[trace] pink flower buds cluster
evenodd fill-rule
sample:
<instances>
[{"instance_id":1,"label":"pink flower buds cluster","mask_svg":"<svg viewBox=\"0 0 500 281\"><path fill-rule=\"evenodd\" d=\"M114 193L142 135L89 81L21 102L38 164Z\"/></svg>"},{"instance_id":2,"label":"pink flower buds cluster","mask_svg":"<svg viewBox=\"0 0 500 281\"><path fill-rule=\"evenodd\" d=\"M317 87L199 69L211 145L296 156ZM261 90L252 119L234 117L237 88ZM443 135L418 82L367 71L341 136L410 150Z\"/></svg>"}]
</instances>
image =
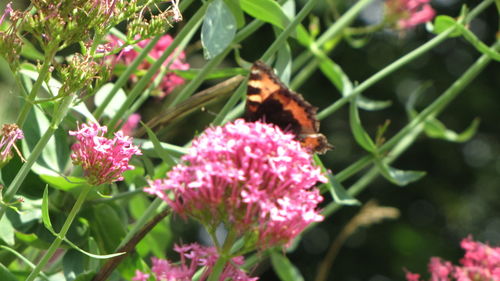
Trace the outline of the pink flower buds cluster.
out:
<instances>
[{"instance_id":1,"label":"pink flower buds cluster","mask_svg":"<svg viewBox=\"0 0 500 281\"><path fill-rule=\"evenodd\" d=\"M77 131L70 131L69 134L76 137L77 141L72 147L73 152L71 156L74 164L82 166L85 175L89 184L94 185L99 185L123 180L122 173L135 167L129 164L130 158L134 155L141 155L139 148L132 144L132 138L123 135L122 131L118 131L112 139L106 138L107 127L93 123L91 124L82 124Z\"/></svg>"}]
</instances>

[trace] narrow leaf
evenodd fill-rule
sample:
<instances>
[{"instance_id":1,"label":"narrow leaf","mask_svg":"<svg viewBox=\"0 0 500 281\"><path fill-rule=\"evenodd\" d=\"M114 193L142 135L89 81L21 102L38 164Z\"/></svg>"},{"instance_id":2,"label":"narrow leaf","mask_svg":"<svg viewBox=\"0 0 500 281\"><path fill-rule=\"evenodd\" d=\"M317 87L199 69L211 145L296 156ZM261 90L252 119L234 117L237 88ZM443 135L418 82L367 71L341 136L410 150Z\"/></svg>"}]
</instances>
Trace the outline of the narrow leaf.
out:
<instances>
[{"instance_id":1,"label":"narrow leaf","mask_svg":"<svg viewBox=\"0 0 500 281\"><path fill-rule=\"evenodd\" d=\"M236 21L238 29L244 26L245 24L245 20L244 16L239 0L225 0L225 2L231 11Z\"/></svg>"},{"instance_id":2,"label":"narrow leaf","mask_svg":"<svg viewBox=\"0 0 500 281\"><path fill-rule=\"evenodd\" d=\"M418 171L408 170L407 171L401 170L391 167L382 161L378 160L375 162L380 171L383 176L391 182L399 186L405 186L410 183L416 181L425 176L426 172L422 171Z\"/></svg>"},{"instance_id":3,"label":"narrow leaf","mask_svg":"<svg viewBox=\"0 0 500 281\"><path fill-rule=\"evenodd\" d=\"M125 93L121 88L115 94L113 98L113 102L109 103L103 112L104 116L111 117L115 116L116 114L125 102L127 98ZM113 83L107 83L101 87L97 92L94 97L94 102L98 108L106 99L112 89L113 89L114 85Z\"/></svg>"},{"instance_id":4,"label":"narrow leaf","mask_svg":"<svg viewBox=\"0 0 500 281\"><path fill-rule=\"evenodd\" d=\"M363 96L362 95L358 95L357 102L358 107L365 110L370 111L375 111L384 109L389 107L392 105L392 101L389 100L385 101L379 101L370 99Z\"/></svg>"},{"instance_id":5,"label":"narrow leaf","mask_svg":"<svg viewBox=\"0 0 500 281\"><path fill-rule=\"evenodd\" d=\"M55 232L51 223L51 222L49 214L49 209L48 190L48 186L47 184L44 190L42 202L42 220L44 225L50 232L54 234Z\"/></svg>"},{"instance_id":6,"label":"narrow leaf","mask_svg":"<svg viewBox=\"0 0 500 281\"><path fill-rule=\"evenodd\" d=\"M255 18L274 25L282 29L289 23L289 20L282 9L276 1L270 0L240 0L241 8L247 13Z\"/></svg>"},{"instance_id":7,"label":"narrow leaf","mask_svg":"<svg viewBox=\"0 0 500 281\"><path fill-rule=\"evenodd\" d=\"M236 33L236 21L230 9L223 0L215 0L209 4L206 12L202 27L201 35L201 39L204 50L204 55L206 59L211 59L224 51L233 40Z\"/></svg>"},{"instance_id":8,"label":"narrow leaf","mask_svg":"<svg viewBox=\"0 0 500 281\"><path fill-rule=\"evenodd\" d=\"M303 281L304 279L299 270L292 264L288 258L281 253L272 250L271 255L271 260L273 268L275 272L282 281Z\"/></svg>"},{"instance_id":9,"label":"narrow leaf","mask_svg":"<svg viewBox=\"0 0 500 281\"><path fill-rule=\"evenodd\" d=\"M5 281L18 281L18 279L11 273L10 272L1 262L0 264L0 280Z\"/></svg>"},{"instance_id":10,"label":"narrow leaf","mask_svg":"<svg viewBox=\"0 0 500 281\"><path fill-rule=\"evenodd\" d=\"M453 142L466 142L475 135L479 126L480 122L478 118L474 119L468 127L461 133L457 133L453 131L446 128L445 125L438 120L433 118L433 119L426 121L425 126L425 131L428 136L432 138L442 139Z\"/></svg>"},{"instance_id":11,"label":"narrow leaf","mask_svg":"<svg viewBox=\"0 0 500 281\"><path fill-rule=\"evenodd\" d=\"M376 146L370 137L364 129L361 124L357 104L357 100L358 99L354 98L350 105L350 124L351 130L356 141L360 146L369 152L376 152Z\"/></svg>"},{"instance_id":12,"label":"narrow leaf","mask_svg":"<svg viewBox=\"0 0 500 281\"><path fill-rule=\"evenodd\" d=\"M141 121L141 123L144 127L147 133L149 138L153 144L154 148L154 150L161 159L171 167L177 164L176 163L175 161L172 157L162 146L160 142L152 130L143 123Z\"/></svg>"},{"instance_id":13,"label":"narrow leaf","mask_svg":"<svg viewBox=\"0 0 500 281\"><path fill-rule=\"evenodd\" d=\"M348 194L345 189L339 181L337 181L330 171L327 170L321 160L317 154L315 154L314 159L315 163L320 167L323 173L327 175L328 182L324 184L329 191L333 198L335 202L341 205L360 205L359 201Z\"/></svg>"},{"instance_id":14,"label":"narrow leaf","mask_svg":"<svg viewBox=\"0 0 500 281\"><path fill-rule=\"evenodd\" d=\"M16 243L14 239L15 235L15 230L7 216L3 216L0 220L0 239L2 239L7 245L12 246ZM0 280L2 280L1 277Z\"/></svg>"}]
</instances>

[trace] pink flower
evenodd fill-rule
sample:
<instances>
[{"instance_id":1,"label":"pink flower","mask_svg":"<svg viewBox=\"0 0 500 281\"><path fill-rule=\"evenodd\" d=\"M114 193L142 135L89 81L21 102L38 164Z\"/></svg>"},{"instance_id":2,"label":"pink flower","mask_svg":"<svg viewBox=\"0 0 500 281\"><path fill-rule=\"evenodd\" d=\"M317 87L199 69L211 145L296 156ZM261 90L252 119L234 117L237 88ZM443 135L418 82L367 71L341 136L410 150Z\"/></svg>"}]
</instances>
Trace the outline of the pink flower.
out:
<instances>
[{"instance_id":1,"label":"pink flower","mask_svg":"<svg viewBox=\"0 0 500 281\"><path fill-rule=\"evenodd\" d=\"M7 3L6 8L5 6L4 12L0 18L0 25L2 24L7 15L9 15L10 16L13 11L12 6L12 2L8 2L10 3Z\"/></svg>"},{"instance_id":2,"label":"pink flower","mask_svg":"<svg viewBox=\"0 0 500 281\"><path fill-rule=\"evenodd\" d=\"M291 134L285 133L275 125L258 122L246 122L240 119L220 127L209 128L194 141L190 150L182 159L184 163L176 166L167 174L168 178L150 182L150 187L144 190L161 198L183 217L191 216L214 228L224 222L226 226L234 227L239 234L257 235L257 246L262 249L269 247L288 243L311 223L320 221L324 218L317 212L317 206L323 199L314 185L319 181L327 182L319 168L312 165L312 157Z\"/></svg>"},{"instance_id":3,"label":"pink flower","mask_svg":"<svg viewBox=\"0 0 500 281\"><path fill-rule=\"evenodd\" d=\"M161 99L174 90L178 86L184 83L184 79L171 72L163 77L160 87L161 92L158 94ZM173 40L171 36L167 34L160 38L160 39L148 55L156 60L162 55L165 50L169 47ZM166 66L172 61L172 62L168 69L173 70L189 70L189 64L185 62L185 53L181 52L175 60L172 60L172 56L166 59L163 65ZM131 63L139 54L130 46L124 48L120 54L116 58L116 62L122 62L127 65ZM108 39L113 46L123 46L123 41L113 36L109 36ZM138 69L147 70L151 65L146 61L139 65ZM138 43L138 47L144 48L150 41L150 39L145 39ZM138 79L134 75L133 79Z\"/></svg>"},{"instance_id":4,"label":"pink flower","mask_svg":"<svg viewBox=\"0 0 500 281\"><path fill-rule=\"evenodd\" d=\"M500 247L491 247L488 245L478 242L473 241L471 237L469 237L462 240L461 246L466 252L464 256L460 261L460 265L454 265L447 261L442 262L439 258L433 257L429 264L429 271L431 274L430 281L446 281L450 280L465 281L500 281ZM411 276L411 273L407 273L406 277L408 281L418 281L419 275L415 274L417 277Z\"/></svg>"},{"instance_id":5,"label":"pink flower","mask_svg":"<svg viewBox=\"0 0 500 281\"><path fill-rule=\"evenodd\" d=\"M69 134L76 137L78 141L72 147L73 152L71 157L75 165L81 165L87 178L89 184L98 185L106 183L110 183L123 180L122 173L126 171L134 168L134 166L128 164L130 159L134 155L141 155L139 148L133 145L131 138L124 136L122 131L116 132L114 138L110 139L104 137L108 128L94 123L89 125L83 124L79 127L77 131L70 131Z\"/></svg>"},{"instance_id":6,"label":"pink flower","mask_svg":"<svg viewBox=\"0 0 500 281\"><path fill-rule=\"evenodd\" d=\"M168 260L164 260L152 257L152 263L153 265L151 270L157 280L176 281L191 281L198 270L204 267L202 274L197 280L201 281L206 280L212 271L214 265L218 258L217 250L213 247L204 247L194 243L186 245L175 245L173 250L180 254L180 261L177 263L173 263ZM243 257L236 257L231 259L231 262L226 265L219 279L220 280L256 281L259 278L252 278L247 276L245 272L235 266L242 265L244 261ZM137 270L136 275L133 280L137 280L144 281L150 276ZM138 279L143 277L147 275L146 279Z\"/></svg>"},{"instance_id":7,"label":"pink flower","mask_svg":"<svg viewBox=\"0 0 500 281\"><path fill-rule=\"evenodd\" d=\"M1 166L10 160L12 156L12 152L11 151L13 147L16 150L19 156L24 160L20 152L15 145L16 141L25 137L21 129L15 124L3 124L2 131L0 137L0 166Z\"/></svg>"},{"instance_id":8,"label":"pink flower","mask_svg":"<svg viewBox=\"0 0 500 281\"><path fill-rule=\"evenodd\" d=\"M132 136L141 118L140 114L136 113L130 115L126 122L123 125L121 129L122 130L124 135L128 136Z\"/></svg>"},{"instance_id":9,"label":"pink flower","mask_svg":"<svg viewBox=\"0 0 500 281\"><path fill-rule=\"evenodd\" d=\"M134 281L147 281L150 276L149 274L142 273L141 271L137 270L136 269L135 276L131 279Z\"/></svg>"},{"instance_id":10,"label":"pink flower","mask_svg":"<svg viewBox=\"0 0 500 281\"><path fill-rule=\"evenodd\" d=\"M434 10L429 3L431 0L387 0L386 3L387 16L389 19L389 21L397 21L397 27L400 29L408 29L420 24L430 21L434 18L435 14Z\"/></svg>"}]
</instances>

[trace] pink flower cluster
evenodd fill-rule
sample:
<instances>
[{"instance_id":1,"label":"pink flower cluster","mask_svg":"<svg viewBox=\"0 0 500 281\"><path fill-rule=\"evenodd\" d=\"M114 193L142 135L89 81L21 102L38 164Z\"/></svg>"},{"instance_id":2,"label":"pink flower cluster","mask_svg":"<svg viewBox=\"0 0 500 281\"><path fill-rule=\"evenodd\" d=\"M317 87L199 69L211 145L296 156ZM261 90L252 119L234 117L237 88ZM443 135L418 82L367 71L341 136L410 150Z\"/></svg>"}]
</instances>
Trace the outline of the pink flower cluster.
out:
<instances>
[{"instance_id":1,"label":"pink flower cluster","mask_svg":"<svg viewBox=\"0 0 500 281\"><path fill-rule=\"evenodd\" d=\"M183 217L191 216L211 227L216 227L221 223L234 228L238 234L256 234L256 246L262 249L269 247L288 243L311 223L320 221L324 218L317 212L317 206L323 199L319 192L314 186L319 181L326 181L319 168L312 165L312 158L294 138L292 134L285 133L275 125L258 122L246 122L240 119L220 127L210 128L193 141L191 149L182 159L184 163L176 166L167 174L168 178L150 182L150 187L144 190L161 198Z\"/></svg>"},{"instance_id":2,"label":"pink flower cluster","mask_svg":"<svg viewBox=\"0 0 500 281\"><path fill-rule=\"evenodd\" d=\"M3 124L2 131L0 137L0 163L4 163L9 160L12 154L11 151L13 147L17 150L15 146L15 142L20 139L24 139L24 135L21 129L15 124ZM19 156L21 154L18 152Z\"/></svg>"},{"instance_id":3,"label":"pink flower cluster","mask_svg":"<svg viewBox=\"0 0 500 281\"><path fill-rule=\"evenodd\" d=\"M89 184L98 185L123 180L122 173L135 167L129 164L130 158L134 155L141 155L139 148L133 145L130 137L124 136L122 131L115 132L114 138L109 139L104 136L107 131L107 127L93 123L89 125L83 124L75 131L70 131L69 135L75 136L78 141L72 147L73 152L71 156L74 164L82 166L86 177Z\"/></svg>"},{"instance_id":4,"label":"pink flower cluster","mask_svg":"<svg viewBox=\"0 0 500 281\"><path fill-rule=\"evenodd\" d=\"M435 257L431 258L428 267L432 277L428 280L437 281L447 281L451 280L464 281L500 281L500 247L492 247L486 244L473 241L471 237L469 237L462 240L461 246L466 252L464 256L460 261L460 265L454 265L448 261L443 261L439 258ZM406 276L408 281L420 281L420 275L408 272Z\"/></svg>"},{"instance_id":5,"label":"pink flower cluster","mask_svg":"<svg viewBox=\"0 0 500 281\"><path fill-rule=\"evenodd\" d=\"M127 120L126 120L121 129L124 135L128 136L132 136L134 132L138 125L141 118L140 114L136 113L132 114L131 114Z\"/></svg>"},{"instance_id":6,"label":"pink flower cluster","mask_svg":"<svg viewBox=\"0 0 500 281\"><path fill-rule=\"evenodd\" d=\"M161 99L171 92L178 86L184 83L184 79L171 72L164 76L160 85L161 91L158 95ZM167 34L160 38L160 39L148 55L154 59L158 59L171 44L174 38ZM169 69L172 70L188 70L190 66L185 61L185 53L181 52L177 58L172 61L172 55L164 61L164 66L171 62ZM139 54L130 46L123 49L121 53L116 58L115 63L122 62L126 65L130 64ZM124 42L114 36L109 36L108 39L112 46L122 46ZM139 65L138 69L147 70L151 65L146 61ZM138 46L144 48L150 41L150 39L139 41Z\"/></svg>"},{"instance_id":7,"label":"pink flower cluster","mask_svg":"<svg viewBox=\"0 0 500 281\"><path fill-rule=\"evenodd\" d=\"M151 270L157 280L174 281L191 281L199 269L205 267L201 276L195 280L203 281L207 279L211 272L218 258L217 250L213 247L204 247L194 243L180 246L175 245L173 250L180 254L180 263L174 264L167 260L152 258L153 265ZM244 258L240 256L231 259L231 262L227 264L220 276L219 280L255 281L259 278L252 278L246 275L247 274L236 266L244 265ZM150 275L137 270L135 277L131 280L140 281L147 281Z\"/></svg>"},{"instance_id":8,"label":"pink flower cluster","mask_svg":"<svg viewBox=\"0 0 500 281\"><path fill-rule=\"evenodd\" d=\"M398 28L403 29L408 29L420 24L430 21L434 18L435 12L431 5L429 4L430 0L387 0L386 2L387 14L390 19L397 20L397 24Z\"/></svg>"},{"instance_id":9,"label":"pink flower cluster","mask_svg":"<svg viewBox=\"0 0 500 281\"><path fill-rule=\"evenodd\" d=\"M2 24L4 20L7 16L8 15L10 16L13 11L12 6L12 2L8 2L6 6L2 15L0 18L0 25Z\"/></svg>"}]
</instances>

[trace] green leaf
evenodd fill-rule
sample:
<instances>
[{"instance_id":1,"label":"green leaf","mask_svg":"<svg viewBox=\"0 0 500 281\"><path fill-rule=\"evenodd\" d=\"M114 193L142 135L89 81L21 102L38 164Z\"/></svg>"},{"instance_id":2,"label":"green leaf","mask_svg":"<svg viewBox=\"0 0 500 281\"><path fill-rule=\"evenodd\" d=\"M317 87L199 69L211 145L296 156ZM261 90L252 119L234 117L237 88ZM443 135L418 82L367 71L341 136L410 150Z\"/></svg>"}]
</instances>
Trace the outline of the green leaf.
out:
<instances>
[{"instance_id":1,"label":"green leaf","mask_svg":"<svg viewBox=\"0 0 500 281\"><path fill-rule=\"evenodd\" d=\"M8 251L12 253L20 260L33 269L35 268L35 266L30 260L25 257L20 253L13 249L12 248L1 245L0 244L0 248ZM39 277L44 280L49 281L49 279L45 273L41 272L39 273ZM3 281L4 279L0 279L1 280ZM10 279L5 279L7 280L9 280ZM1 266L1 262L0 264Z\"/></svg>"},{"instance_id":2,"label":"green leaf","mask_svg":"<svg viewBox=\"0 0 500 281\"><path fill-rule=\"evenodd\" d=\"M41 156L35 163L32 168L32 171L37 174L44 174L56 176L62 173L66 167L70 154L69 145L67 141L68 137L67 132L60 128L55 132L53 137L50 139L42 152ZM23 140L23 148L26 158L29 156L30 152L38 142L42 135L49 129L50 123L46 116L44 114L38 107L34 107L28 116L24 129L25 138Z\"/></svg>"},{"instance_id":3,"label":"green leaf","mask_svg":"<svg viewBox=\"0 0 500 281\"><path fill-rule=\"evenodd\" d=\"M21 68L20 73L34 81L36 81L38 77L38 71L36 67L36 66L30 64L24 63L21 66ZM54 78L50 78L49 81L42 84L43 89L44 89L53 96L56 96L59 90L62 86L62 85L59 81Z\"/></svg>"},{"instance_id":4,"label":"green leaf","mask_svg":"<svg viewBox=\"0 0 500 281\"><path fill-rule=\"evenodd\" d=\"M473 120L466 130L459 134L453 131L446 128L444 124L437 119L433 118L425 122L425 132L429 137L434 138L441 139L453 142L465 142L472 138L476 133L480 123L479 119L477 118Z\"/></svg>"},{"instance_id":5,"label":"green leaf","mask_svg":"<svg viewBox=\"0 0 500 281\"><path fill-rule=\"evenodd\" d=\"M322 72L331 82L342 94L344 97L350 94L352 90L352 83L348 77L344 72L340 66L334 62L329 57L322 53L316 55L319 57L320 63L319 67Z\"/></svg>"},{"instance_id":6,"label":"green leaf","mask_svg":"<svg viewBox=\"0 0 500 281\"><path fill-rule=\"evenodd\" d=\"M12 246L15 244L15 239L14 241L15 233L14 228L8 218L4 215L0 220L0 239L2 239L7 245ZM2 279L0 278L0 280L4 280Z\"/></svg>"},{"instance_id":7,"label":"green leaf","mask_svg":"<svg viewBox=\"0 0 500 281\"><path fill-rule=\"evenodd\" d=\"M215 0L209 4L206 12L202 27L201 35L201 39L204 50L204 55L207 60L209 60L221 53L229 46L233 40L236 33L236 21L230 9L223 0Z\"/></svg>"},{"instance_id":8,"label":"green leaf","mask_svg":"<svg viewBox=\"0 0 500 281\"><path fill-rule=\"evenodd\" d=\"M444 15L438 15L435 19L433 32L437 34L441 33L450 28L454 27L457 23L452 17ZM461 32L457 29L456 29L448 36L451 37L457 37L461 35Z\"/></svg>"},{"instance_id":9,"label":"green leaf","mask_svg":"<svg viewBox=\"0 0 500 281\"><path fill-rule=\"evenodd\" d=\"M247 13L255 18L260 20L274 25L284 30L285 26L291 21L287 17L282 9L276 1L270 0L240 0L241 8Z\"/></svg>"},{"instance_id":10,"label":"green leaf","mask_svg":"<svg viewBox=\"0 0 500 281\"><path fill-rule=\"evenodd\" d=\"M330 173L328 173L327 176L329 183L327 186L333 199L337 204L344 205L361 205L361 203L355 198L349 195L346 190L340 182Z\"/></svg>"},{"instance_id":11,"label":"green leaf","mask_svg":"<svg viewBox=\"0 0 500 281\"><path fill-rule=\"evenodd\" d=\"M335 202L341 205L360 205L359 201L348 194L345 189L339 181L337 181L330 171L328 171L317 154L313 156L315 162L321 169L323 173L327 175L328 181L325 185L331 194Z\"/></svg>"},{"instance_id":12,"label":"green leaf","mask_svg":"<svg viewBox=\"0 0 500 281\"><path fill-rule=\"evenodd\" d=\"M67 281L72 281L74 280L80 275L84 272L84 266L85 262L84 255L83 255L79 252L75 250L68 250L64 255L62 261L62 266L64 274L65 277Z\"/></svg>"},{"instance_id":13,"label":"green leaf","mask_svg":"<svg viewBox=\"0 0 500 281\"><path fill-rule=\"evenodd\" d=\"M273 268L275 272L282 281L303 281L304 279L299 270L292 264L288 258L281 253L272 250L271 255L271 261Z\"/></svg>"},{"instance_id":14,"label":"green leaf","mask_svg":"<svg viewBox=\"0 0 500 281\"><path fill-rule=\"evenodd\" d=\"M36 61L36 60L43 61L44 59L44 55L34 47L34 45L28 40L24 38L22 39L23 43L22 46L21 55L26 58Z\"/></svg>"},{"instance_id":15,"label":"green leaf","mask_svg":"<svg viewBox=\"0 0 500 281\"><path fill-rule=\"evenodd\" d=\"M90 226L92 231L95 235L96 241L101 247L105 252L112 252L116 249L120 242L123 237L125 237L126 231L124 224L116 210L107 204L99 204L92 206L92 214L89 220L93 222Z\"/></svg>"},{"instance_id":16,"label":"green leaf","mask_svg":"<svg viewBox=\"0 0 500 281\"><path fill-rule=\"evenodd\" d=\"M391 182L399 186L405 186L410 183L416 181L425 176L426 172L422 171L418 171L408 170L407 171L401 170L391 167L382 161L378 160L375 162L380 171L383 176Z\"/></svg>"},{"instance_id":17,"label":"green leaf","mask_svg":"<svg viewBox=\"0 0 500 281\"><path fill-rule=\"evenodd\" d=\"M361 95L358 95L357 102L357 106L362 109L369 111L375 111L384 109L389 107L392 105L392 101L389 100L385 101L379 101L370 99L365 97Z\"/></svg>"},{"instance_id":18,"label":"green leaf","mask_svg":"<svg viewBox=\"0 0 500 281\"><path fill-rule=\"evenodd\" d=\"M5 281L18 281L18 279L11 273L10 272L1 262L0 264L0 280Z\"/></svg>"},{"instance_id":19,"label":"green leaf","mask_svg":"<svg viewBox=\"0 0 500 281\"><path fill-rule=\"evenodd\" d=\"M239 68L225 68L223 69L217 69L210 72L205 78L206 80L217 79L232 77L238 75L245 75L249 74L247 69ZM192 68L188 70L172 70L170 71L181 77L186 79L187 80L192 80L197 76L198 76L201 71L201 69L196 69Z\"/></svg>"},{"instance_id":20,"label":"green leaf","mask_svg":"<svg viewBox=\"0 0 500 281\"><path fill-rule=\"evenodd\" d=\"M358 111L357 102L357 98L355 98L351 101L350 108L350 124L351 130L356 141L360 146L369 152L375 152L377 148L373 141L364 129L361 124L361 123Z\"/></svg>"},{"instance_id":21,"label":"green leaf","mask_svg":"<svg viewBox=\"0 0 500 281\"><path fill-rule=\"evenodd\" d=\"M154 148L155 151L160 158L166 163L170 166L172 166L176 165L176 163L172 156L164 149L163 149L161 144L160 142L152 130L143 123L141 122L142 126L144 126L149 138L153 144Z\"/></svg>"},{"instance_id":22,"label":"green leaf","mask_svg":"<svg viewBox=\"0 0 500 281\"><path fill-rule=\"evenodd\" d=\"M49 212L49 207L48 190L48 186L46 186L44 190L42 202L42 221L45 227L46 228L53 234L56 236L58 235L56 235L51 222Z\"/></svg>"},{"instance_id":23,"label":"green leaf","mask_svg":"<svg viewBox=\"0 0 500 281\"><path fill-rule=\"evenodd\" d=\"M103 113L103 115L111 118L114 117L119 110L126 101L127 97L124 91L120 88L113 97L113 101L107 105ZM114 85L113 83L107 83L100 88L95 95L94 100L97 107L101 105L109 94Z\"/></svg>"},{"instance_id":24,"label":"green leaf","mask_svg":"<svg viewBox=\"0 0 500 281\"><path fill-rule=\"evenodd\" d=\"M40 178L47 183L52 187L60 190L67 191L83 186L87 184L86 180L83 178L70 176L66 177L42 174L41 173Z\"/></svg>"},{"instance_id":25,"label":"green leaf","mask_svg":"<svg viewBox=\"0 0 500 281\"><path fill-rule=\"evenodd\" d=\"M283 47L278 50L277 55L277 59L275 64L275 68L277 73L281 80L285 85L289 85L290 77L291 77L292 65L292 59L291 50L289 44L285 43Z\"/></svg>"},{"instance_id":26,"label":"green leaf","mask_svg":"<svg viewBox=\"0 0 500 281\"><path fill-rule=\"evenodd\" d=\"M238 0L225 0L225 2L231 11L236 21L238 29L244 26L245 25L245 21L244 14L241 8L240 1Z\"/></svg>"}]
</instances>

